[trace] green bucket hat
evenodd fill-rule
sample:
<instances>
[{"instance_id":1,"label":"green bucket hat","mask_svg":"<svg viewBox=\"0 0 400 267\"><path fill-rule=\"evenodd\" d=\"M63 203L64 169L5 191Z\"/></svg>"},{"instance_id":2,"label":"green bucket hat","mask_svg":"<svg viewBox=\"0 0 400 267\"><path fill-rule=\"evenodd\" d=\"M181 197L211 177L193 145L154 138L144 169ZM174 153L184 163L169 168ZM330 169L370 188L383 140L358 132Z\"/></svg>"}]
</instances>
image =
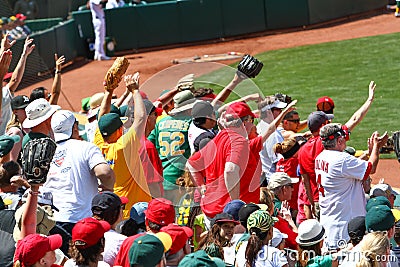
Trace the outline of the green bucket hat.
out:
<instances>
[{"instance_id":1,"label":"green bucket hat","mask_svg":"<svg viewBox=\"0 0 400 267\"><path fill-rule=\"evenodd\" d=\"M385 205L391 208L391 204L389 200L385 197L383 196L380 196L376 197L370 198L368 202L367 201L366 209L367 213L372 207L379 205Z\"/></svg>"},{"instance_id":2,"label":"green bucket hat","mask_svg":"<svg viewBox=\"0 0 400 267\"><path fill-rule=\"evenodd\" d=\"M115 113L107 113L100 117L98 124L99 129L103 137L109 136L119 129L123 124L121 120L119 115Z\"/></svg>"},{"instance_id":3,"label":"green bucket hat","mask_svg":"<svg viewBox=\"0 0 400 267\"><path fill-rule=\"evenodd\" d=\"M252 213L251 213L247 220L247 229L250 231L251 228L258 228L262 232L266 232L279 220L276 218L271 216L267 211L263 210L258 210Z\"/></svg>"},{"instance_id":4,"label":"green bucket hat","mask_svg":"<svg viewBox=\"0 0 400 267\"><path fill-rule=\"evenodd\" d=\"M136 238L129 251L129 261L131 266L135 265L139 265L145 267L153 267L157 265L161 260L163 256L164 252L164 246L160 239L154 235L150 234L147 234Z\"/></svg>"},{"instance_id":5,"label":"green bucket hat","mask_svg":"<svg viewBox=\"0 0 400 267\"><path fill-rule=\"evenodd\" d=\"M9 153L12 149L15 143L19 142L20 140L20 136L16 135L12 136L7 135L3 135L1 136L0 137L0 157L3 157Z\"/></svg>"},{"instance_id":6,"label":"green bucket hat","mask_svg":"<svg viewBox=\"0 0 400 267\"><path fill-rule=\"evenodd\" d=\"M379 205L372 207L367 213L365 219L366 228L368 232L379 231L386 231L390 229L394 226L395 222L395 219L393 214L390 208L385 205Z\"/></svg>"},{"instance_id":7,"label":"green bucket hat","mask_svg":"<svg viewBox=\"0 0 400 267\"><path fill-rule=\"evenodd\" d=\"M224 267L227 265L219 258L215 257L211 257L203 250L199 250L195 252L187 255L181 260L178 266L179 267Z\"/></svg>"}]
</instances>

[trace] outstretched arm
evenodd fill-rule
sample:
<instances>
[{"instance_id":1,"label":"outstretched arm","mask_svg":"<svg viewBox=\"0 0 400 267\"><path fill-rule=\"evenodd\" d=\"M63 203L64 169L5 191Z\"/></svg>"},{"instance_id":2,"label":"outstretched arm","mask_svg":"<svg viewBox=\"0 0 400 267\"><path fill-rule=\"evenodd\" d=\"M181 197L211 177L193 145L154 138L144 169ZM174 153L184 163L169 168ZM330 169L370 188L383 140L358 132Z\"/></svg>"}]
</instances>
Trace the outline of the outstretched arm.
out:
<instances>
[{"instance_id":1,"label":"outstretched arm","mask_svg":"<svg viewBox=\"0 0 400 267\"><path fill-rule=\"evenodd\" d=\"M216 97L212 102L212 106L216 106L219 102L223 102L228 98L231 93L237 86L237 85L245 79L248 78L243 75L238 75L238 73L236 72L232 80Z\"/></svg>"},{"instance_id":2,"label":"outstretched arm","mask_svg":"<svg viewBox=\"0 0 400 267\"><path fill-rule=\"evenodd\" d=\"M262 142L264 143L268 138L276 129L279 125L283 119L285 115L291 111L295 110L295 107L294 107L297 102L297 100L293 100L290 104L288 104L286 108L269 124L269 126L266 131L262 133Z\"/></svg>"},{"instance_id":3,"label":"outstretched arm","mask_svg":"<svg viewBox=\"0 0 400 267\"><path fill-rule=\"evenodd\" d=\"M64 55L59 58L57 54L55 54L56 67L54 80L53 81L51 96L49 102L51 104L55 105L59 102L58 101L61 91L61 75L62 65L65 61L65 59Z\"/></svg>"},{"instance_id":4,"label":"outstretched arm","mask_svg":"<svg viewBox=\"0 0 400 267\"><path fill-rule=\"evenodd\" d=\"M372 164L370 174L374 174L376 171L377 166L379 161L379 151L381 147L387 143L388 139L388 137L387 132L383 133L385 134L381 136L380 137L378 132L374 132L371 137L368 140L369 149L370 153L370 157L368 161Z\"/></svg>"},{"instance_id":5,"label":"outstretched arm","mask_svg":"<svg viewBox=\"0 0 400 267\"><path fill-rule=\"evenodd\" d=\"M26 203L25 209L22 216L21 221L21 230L20 237L18 238L22 239L27 236L27 235L36 233L37 217L37 211L36 213L38 203L39 185L31 185L31 190L28 196Z\"/></svg>"},{"instance_id":6,"label":"outstretched arm","mask_svg":"<svg viewBox=\"0 0 400 267\"><path fill-rule=\"evenodd\" d=\"M125 78L126 87L131 91L133 95L134 107L134 120L132 126L134 129L138 138L139 138L143 135L146 123L147 117L145 108L142 97L141 96L139 92L139 80L140 76L138 72L134 73L136 74L130 75L126 75Z\"/></svg>"},{"instance_id":7,"label":"outstretched arm","mask_svg":"<svg viewBox=\"0 0 400 267\"><path fill-rule=\"evenodd\" d=\"M0 77L2 81L5 74L6 74L9 68L11 61L12 57L12 53L10 50L6 50L0 54ZM0 113L1 115L2 98L1 96L0 99ZM1 121L1 116L0 119Z\"/></svg>"},{"instance_id":8,"label":"outstretched arm","mask_svg":"<svg viewBox=\"0 0 400 267\"><path fill-rule=\"evenodd\" d=\"M364 118L370 107L374 98L374 96L376 85L374 81L371 81L369 85L369 94L368 98L364 104L359 108L345 124L350 131L354 129L356 125L360 123L363 118Z\"/></svg>"},{"instance_id":9,"label":"outstretched arm","mask_svg":"<svg viewBox=\"0 0 400 267\"><path fill-rule=\"evenodd\" d=\"M24 44L23 51L9 83L8 82L8 86L11 92L15 91L19 85L22 79L25 69L27 58L32 52L35 48L35 44L33 44L33 40L28 37L27 37Z\"/></svg>"}]
</instances>

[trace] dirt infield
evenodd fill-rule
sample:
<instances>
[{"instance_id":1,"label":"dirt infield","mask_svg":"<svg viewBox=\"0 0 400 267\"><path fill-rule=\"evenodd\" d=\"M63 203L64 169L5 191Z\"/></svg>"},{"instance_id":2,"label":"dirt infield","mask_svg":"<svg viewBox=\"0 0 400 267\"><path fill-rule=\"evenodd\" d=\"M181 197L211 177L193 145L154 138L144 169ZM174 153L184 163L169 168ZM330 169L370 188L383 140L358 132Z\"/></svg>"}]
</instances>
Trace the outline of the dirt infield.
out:
<instances>
[{"instance_id":1,"label":"dirt infield","mask_svg":"<svg viewBox=\"0 0 400 267\"><path fill-rule=\"evenodd\" d=\"M392 13L381 13L336 24L312 29L308 28L292 31L268 33L264 36L237 40L232 40L209 44L169 49L125 55L131 63L128 72L140 71L142 83L161 71L172 66L172 59L191 57L198 55L227 53L231 51L243 53L256 54L266 51L305 45L363 37L391 33L400 32L400 19L396 19ZM80 100L102 90L102 82L106 71L112 65L112 61L87 61L83 60L68 67L62 73L62 88L63 94L60 98L59 104L64 108L79 111L80 107ZM162 73L147 83L143 90L148 94L150 99L155 99L163 89L172 87L180 77L188 73L203 74L215 70L219 64L195 63L196 64L187 63L173 69L167 73ZM382 160L378 168L377 174L373 175L374 183L383 177L394 186L400 188L400 184L396 178L399 173L400 164L394 160ZM44 86L50 89L52 80L48 80L32 85L19 91L17 94L25 94L29 95L31 90L39 86ZM115 93L120 94L125 90L121 84ZM221 61L220 63L229 64L238 60Z\"/></svg>"}]
</instances>

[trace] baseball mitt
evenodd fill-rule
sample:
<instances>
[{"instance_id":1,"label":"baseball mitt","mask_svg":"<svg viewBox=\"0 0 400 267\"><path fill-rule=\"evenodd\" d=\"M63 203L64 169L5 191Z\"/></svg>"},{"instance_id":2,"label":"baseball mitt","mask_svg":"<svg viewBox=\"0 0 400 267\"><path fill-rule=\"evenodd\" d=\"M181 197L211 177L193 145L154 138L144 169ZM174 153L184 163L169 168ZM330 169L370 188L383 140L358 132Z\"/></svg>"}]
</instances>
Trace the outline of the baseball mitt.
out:
<instances>
[{"instance_id":1,"label":"baseball mitt","mask_svg":"<svg viewBox=\"0 0 400 267\"><path fill-rule=\"evenodd\" d=\"M238 65L238 71L250 78L255 78L259 73L263 67L263 63L259 61L255 58L250 55L245 55Z\"/></svg>"},{"instance_id":2,"label":"baseball mitt","mask_svg":"<svg viewBox=\"0 0 400 267\"><path fill-rule=\"evenodd\" d=\"M105 90L113 90L118 87L119 84L122 79L122 77L125 73L130 63L129 62L125 57L117 57L113 64L107 72L103 84L105 88Z\"/></svg>"},{"instance_id":3,"label":"baseball mitt","mask_svg":"<svg viewBox=\"0 0 400 267\"><path fill-rule=\"evenodd\" d=\"M43 184L46 180L47 176L50 166L52 160L56 149L56 143L52 139L48 138L40 138L38 139L34 139L28 142L24 147L22 153L22 164L23 170L27 179L29 183L34 184Z\"/></svg>"},{"instance_id":4,"label":"baseball mitt","mask_svg":"<svg viewBox=\"0 0 400 267\"><path fill-rule=\"evenodd\" d=\"M394 132L392 137L394 148L394 150L396 154L398 160L400 163L400 131L396 131L398 132Z\"/></svg>"}]
</instances>

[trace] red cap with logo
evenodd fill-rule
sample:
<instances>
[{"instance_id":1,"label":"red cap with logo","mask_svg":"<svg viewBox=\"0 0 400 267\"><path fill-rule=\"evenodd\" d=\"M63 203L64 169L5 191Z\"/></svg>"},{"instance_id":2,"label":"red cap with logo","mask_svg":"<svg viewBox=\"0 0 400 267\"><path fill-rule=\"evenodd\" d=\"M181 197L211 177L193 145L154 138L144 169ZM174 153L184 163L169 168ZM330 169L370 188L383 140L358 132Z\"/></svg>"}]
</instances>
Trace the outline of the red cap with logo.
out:
<instances>
[{"instance_id":1,"label":"red cap with logo","mask_svg":"<svg viewBox=\"0 0 400 267\"><path fill-rule=\"evenodd\" d=\"M100 221L90 217L81 220L76 223L72 230L72 240L76 247L84 249L90 247L98 243L101 238L104 237L104 233L110 230L110 224L105 221Z\"/></svg>"},{"instance_id":2,"label":"red cap with logo","mask_svg":"<svg viewBox=\"0 0 400 267\"><path fill-rule=\"evenodd\" d=\"M44 257L47 252L55 250L61 247L62 243L62 238L59 234L47 236L42 235L38 234L30 234L18 242L15 252L14 258L14 262L19 261L22 267L26 267L34 265L37 262Z\"/></svg>"},{"instance_id":3,"label":"red cap with logo","mask_svg":"<svg viewBox=\"0 0 400 267\"><path fill-rule=\"evenodd\" d=\"M253 117L253 118L257 116L252 112L250 108L246 103L242 102L236 102L229 105L229 106L226 111L226 114L229 114L233 116L234 117L241 118L249 115Z\"/></svg>"},{"instance_id":4,"label":"red cap with logo","mask_svg":"<svg viewBox=\"0 0 400 267\"><path fill-rule=\"evenodd\" d=\"M317 106L317 110L326 112L329 111L330 111L335 107L334 102L331 98L327 96L322 96L324 97L319 98L316 105Z\"/></svg>"},{"instance_id":5,"label":"red cap with logo","mask_svg":"<svg viewBox=\"0 0 400 267\"><path fill-rule=\"evenodd\" d=\"M153 222L162 226L165 226L175 221L175 210L173 205L171 201L164 198L156 198L152 200L148 203L148 208L145 212L146 218L152 222Z\"/></svg>"}]
</instances>

